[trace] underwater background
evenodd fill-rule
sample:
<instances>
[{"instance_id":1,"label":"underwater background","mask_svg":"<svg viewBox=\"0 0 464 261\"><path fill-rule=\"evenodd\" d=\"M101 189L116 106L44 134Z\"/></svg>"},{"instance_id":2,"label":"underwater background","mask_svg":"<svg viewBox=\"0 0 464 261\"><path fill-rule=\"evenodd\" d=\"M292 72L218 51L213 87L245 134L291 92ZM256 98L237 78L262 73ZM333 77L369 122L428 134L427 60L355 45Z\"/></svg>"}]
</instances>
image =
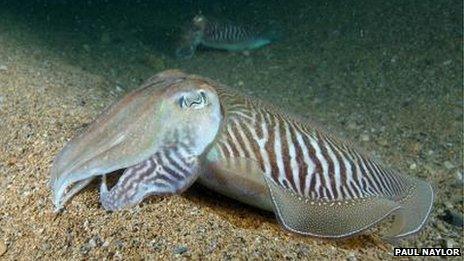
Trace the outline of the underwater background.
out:
<instances>
[{"instance_id":1,"label":"underwater background","mask_svg":"<svg viewBox=\"0 0 464 261\"><path fill-rule=\"evenodd\" d=\"M315 119L337 134L352 141L384 162L407 174L417 176L433 184L437 196L429 223L422 232L399 245L407 247L463 247L463 64L463 1L241 1L140 0L136 1L67 1L63 0L19 1L1 0L0 5L0 259L74 258L204 258L208 259L261 258L392 259L392 247L375 235L364 235L341 241L324 240L296 235L282 230L272 214L254 209L195 185L181 196L153 197L131 211L107 213L99 205L97 184L77 195L60 215L54 215L48 183L50 177L49 170L53 158L69 139L81 131L106 107L156 73L166 69L179 69L211 78L248 94L271 102L297 114ZM179 59L175 54L179 37L192 18L200 12L207 17L253 26L267 24L279 31L279 38L268 46L241 53L199 48L190 59Z\"/></svg>"}]
</instances>

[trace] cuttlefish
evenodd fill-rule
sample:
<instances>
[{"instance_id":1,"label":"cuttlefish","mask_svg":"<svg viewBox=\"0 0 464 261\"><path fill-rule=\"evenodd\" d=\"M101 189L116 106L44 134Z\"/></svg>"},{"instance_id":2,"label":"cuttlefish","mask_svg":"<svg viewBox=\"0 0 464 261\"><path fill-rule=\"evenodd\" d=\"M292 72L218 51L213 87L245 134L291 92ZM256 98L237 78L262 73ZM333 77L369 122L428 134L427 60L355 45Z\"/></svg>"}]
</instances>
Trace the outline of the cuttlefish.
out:
<instances>
[{"instance_id":1,"label":"cuttlefish","mask_svg":"<svg viewBox=\"0 0 464 261\"><path fill-rule=\"evenodd\" d=\"M384 236L390 239L398 239L415 233L423 227L430 213L433 201L433 190L427 182L400 173L383 165L379 161L356 149L352 144L337 138L303 118L293 116L265 102L246 96L210 79L173 70L169 70L156 75L104 112L81 134L70 141L55 159L51 171L51 186L56 210L62 209L66 202L95 178L101 175L100 200L103 207L111 212L135 206L148 196L182 193L196 181L210 189L250 205L274 212L282 227L300 234L328 238L340 238L354 235L369 228L390 217L393 221ZM123 174L112 188L108 188L105 175L124 168Z\"/></svg>"},{"instance_id":2,"label":"cuttlefish","mask_svg":"<svg viewBox=\"0 0 464 261\"><path fill-rule=\"evenodd\" d=\"M205 16L200 14L195 16L185 32L181 35L176 52L176 57L187 59L193 56L198 46L208 47L207 48L223 50L233 52L239 52L257 49L276 41L279 35L278 31L272 28L265 30L252 27L239 25L232 23L223 23L206 18Z\"/></svg>"}]
</instances>

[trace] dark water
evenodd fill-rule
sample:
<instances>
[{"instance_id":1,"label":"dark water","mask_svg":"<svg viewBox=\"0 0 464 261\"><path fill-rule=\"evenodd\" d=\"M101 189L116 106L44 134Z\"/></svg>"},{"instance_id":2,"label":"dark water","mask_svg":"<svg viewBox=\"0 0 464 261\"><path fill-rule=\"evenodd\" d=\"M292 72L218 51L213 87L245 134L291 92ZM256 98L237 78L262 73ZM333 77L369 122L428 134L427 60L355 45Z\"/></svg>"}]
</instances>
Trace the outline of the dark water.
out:
<instances>
[{"instance_id":1,"label":"dark water","mask_svg":"<svg viewBox=\"0 0 464 261\"><path fill-rule=\"evenodd\" d=\"M26 26L36 41L32 44L51 50L90 71L113 71L112 77L143 79L161 69L154 66L184 68L190 72L204 74L230 84L241 78L245 84L254 83L248 89L287 91L305 90L305 95L339 103L346 99L369 98L367 102L378 103L379 92L387 98L399 102L414 100L414 96L425 95L434 99L460 89L461 85L462 54L462 1L390 1L376 4L360 1L145 1L56 1L4 1L0 6L0 14L14 25ZM235 21L245 24L276 22L283 27L284 37L272 46L255 52L251 57L241 57L219 52L204 52L191 61L176 61L173 56L176 40L182 28L199 11L208 16ZM281 94L271 93L276 98ZM13 28L1 28L7 31Z\"/></svg>"},{"instance_id":2,"label":"dark water","mask_svg":"<svg viewBox=\"0 0 464 261\"><path fill-rule=\"evenodd\" d=\"M463 192L453 186L456 175L462 174L463 44L463 1L275 1L184 1L176 0L150 1L146 0L132 1L6 1L0 1L0 32L3 37L14 37L94 74L101 75L115 86L128 90L137 87L143 80L164 69L175 68L210 77L233 87L274 102L304 115L316 117L356 139L368 136L366 146L387 157L394 158L399 155L398 168L410 171L436 184L438 189L437 208L462 214L462 201L452 202L453 208L445 207L451 195ZM200 10L205 16L248 24L274 23L279 25L284 34L277 42L246 55L214 50L200 50L190 60L177 60L174 54L177 39L183 28ZM428 174L420 168L432 163L443 170L444 175ZM416 143L421 143L421 150L417 153L409 147ZM420 167L413 172L412 162Z\"/></svg>"},{"instance_id":3,"label":"dark water","mask_svg":"<svg viewBox=\"0 0 464 261\"><path fill-rule=\"evenodd\" d=\"M94 74L102 75L124 89L134 88L151 75L167 68L176 68L203 75L278 103L293 110L306 114L342 114L346 117L361 117L361 121L370 120L375 123L391 121L399 115L423 118L422 125L449 125L462 117L462 6L462 1L390 1L371 3L363 1L149 1L82 1L1 1L0 16L4 21L1 31L19 35L22 39ZM283 37L271 45L252 52L249 56L212 50L201 50L191 60L177 60L174 55L177 40L183 28L200 10L205 16L252 25L262 23L277 23L283 32ZM342 123L350 120L339 119ZM435 115L428 114L431 109Z\"/></svg>"}]
</instances>

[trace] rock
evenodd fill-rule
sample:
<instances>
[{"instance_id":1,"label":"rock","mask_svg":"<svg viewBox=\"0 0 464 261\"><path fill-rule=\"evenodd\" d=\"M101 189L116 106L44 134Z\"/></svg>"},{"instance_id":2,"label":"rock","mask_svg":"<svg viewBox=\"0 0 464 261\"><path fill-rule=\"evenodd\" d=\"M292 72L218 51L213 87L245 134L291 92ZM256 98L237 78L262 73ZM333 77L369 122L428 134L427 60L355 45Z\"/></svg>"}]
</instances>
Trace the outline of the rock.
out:
<instances>
[{"instance_id":1,"label":"rock","mask_svg":"<svg viewBox=\"0 0 464 261\"><path fill-rule=\"evenodd\" d=\"M7 71L8 69L9 68L5 65L0 65L0 71Z\"/></svg>"},{"instance_id":2,"label":"rock","mask_svg":"<svg viewBox=\"0 0 464 261\"><path fill-rule=\"evenodd\" d=\"M7 249L7 248L6 244L2 241L0 241L0 256L1 256L6 253Z\"/></svg>"},{"instance_id":3,"label":"rock","mask_svg":"<svg viewBox=\"0 0 464 261\"><path fill-rule=\"evenodd\" d=\"M464 225L463 216L461 213L458 213L454 211L447 209L446 211L445 209L444 215L440 216L440 219L456 227L463 228Z\"/></svg>"},{"instance_id":4,"label":"rock","mask_svg":"<svg viewBox=\"0 0 464 261\"><path fill-rule=\"evenodd\" d=\"M177 255L181 255L188 251L188 248L185 246L179 246L174 249L174 254Z\"/></svg>"},{"instance_id":5,"label":"rock","mask_svg":"<svg viewBox=\"0 0 464 261\"><path fill-rule=\"evenodd\" d=\"M417 167L416 163L413 163L409 166L410 170L415 170Z\"/></svg>"}]
</instances>

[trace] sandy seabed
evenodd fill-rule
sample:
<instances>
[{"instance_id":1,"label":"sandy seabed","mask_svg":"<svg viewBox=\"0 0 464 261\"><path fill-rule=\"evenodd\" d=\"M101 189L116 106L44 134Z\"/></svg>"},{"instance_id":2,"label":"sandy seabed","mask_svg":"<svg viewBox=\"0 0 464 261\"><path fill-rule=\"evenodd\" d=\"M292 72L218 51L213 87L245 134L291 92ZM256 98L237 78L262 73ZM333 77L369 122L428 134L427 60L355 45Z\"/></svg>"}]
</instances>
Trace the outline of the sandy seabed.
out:
<instances>
[{"instance_id":1,"label":"sandy seabed","mask_svg":"<svg viewBox=\"0 0 464 261\"><path fill-rule=\"evenodd\" d=\"M150 198L132 210L114 213L104 211L98 201L98 184L94 183L72 199L61 214L54 214L49 186L49 172L53 158L70 138L87 126L102 110L138 85L139 81L163 69L180 67L179 62L144 53L139 70L134 66L121 79L105 68L93 70L40 45L31 44L37 39L29 35L30 29L19 26L7 31L8 18L0 20L0 123L0 259L14 260L49 259L174 259L181 258L224 259L343 259L356 260L392 259L392 246L375 235L362 235L348 240L330 241L296 235L282 229L272 214L251 208L195 185L182 195ZM446 216L462 217L462 98L457 90L433 100L426 90L409 100L406 94L397 98L402 102L359 98L355 101L330 100L330 94L313 95L323 89L349 96L344 90L333 87L346 79L325 68L324 62L313 60L301 68L293 64L297 55L277 57L282 67L276 67L266 60L272 52L264 50L250 56L208 52L198 54L198 59L186 61L183 67L187 71L211 77L253 94L284 104L295 104L293 111L313 116L341 131L340 135L350 137L388 163L409 174L419 176L434 184L437 194L434 210L427 226L420 234L401 244L410 247L463 247L462 228L453 226ZM462 38L451 40L438 55L451 52L451 56L432 59L425 69L408 53L392 47L386 51L397 50L397 54L388 56L389 64L399 60L399 69L386 68L386 82L396 83L388 78L405 77L406 68L423 76L414 80L416 84L435 85L463 84L459 74L462 62L456 55L463 50L454 46L462 43ZM380 76L367 73L353 80L353 86L368 78L377 84ZM316 79L300 80L296 75L303 71L319 76L319 83L313 83ZM259 61L268 69L266 73L250 74ZM302 95L291 95L301 90L303 83L316 87ZM237 65L230 73L218 68L218 64ZM274 46L273 52L286 51L286 46ZM363 66L371 67L376 61L365 61ZM291 87L278 89L276 85L286 83ZM89 46L83 46L83 52L92 52ZM352 63L350 70L358 70L357 65ZM327 49L338 44L327 42ZM395 109L396 102L405 108ZM415 84L405 80L398 84ZM91 60L93 55L86 54L86 59ZM429 70L435 65L438 72ZM446 77L439 77L441 71Z\"/></svg>"}]
</instances>

